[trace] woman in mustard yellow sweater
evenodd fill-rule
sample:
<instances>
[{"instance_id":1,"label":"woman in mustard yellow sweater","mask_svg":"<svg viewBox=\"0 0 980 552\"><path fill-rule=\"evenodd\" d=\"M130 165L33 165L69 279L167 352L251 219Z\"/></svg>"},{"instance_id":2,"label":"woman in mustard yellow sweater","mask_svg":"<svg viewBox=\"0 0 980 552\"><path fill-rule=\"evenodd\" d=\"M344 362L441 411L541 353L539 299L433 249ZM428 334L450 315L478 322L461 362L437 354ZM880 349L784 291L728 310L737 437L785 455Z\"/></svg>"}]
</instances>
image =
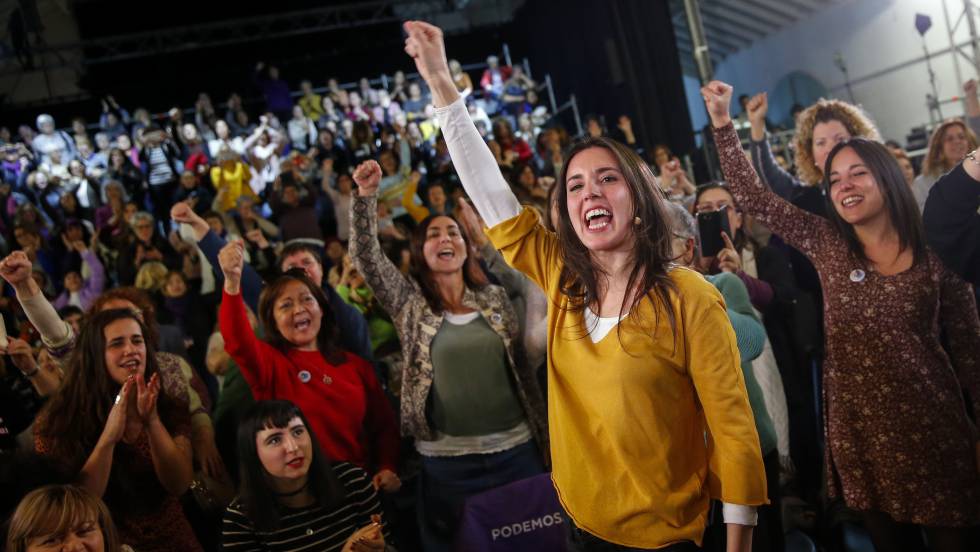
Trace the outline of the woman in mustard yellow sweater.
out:
<instances>
[{"instance_id":1,"label":"woman in mustard yellow sweater","mask_svg":"<svg viewBox=\"0 0 980 552\"><path fill-rule=\"evenodd\" d=\"M711 498L723 501L730 550L749 551L756 506L766 502L766 485L760 447L741 372L735 337L719 292L695 272L672 265L671 235L654 174L631 150L612 140L602 138L582 140L570 150L557 185L557 234L543 229L533 209L522 210L469 116L448 70L441 30L424 22L407 22L406 49L429 86L450 154L463 186L490 228L488 235L507 261L537 283L549 297L548 364L548 405L554 485L569 516L570 550L689 550L700 544Z\"/></svg>"}]
</instances>

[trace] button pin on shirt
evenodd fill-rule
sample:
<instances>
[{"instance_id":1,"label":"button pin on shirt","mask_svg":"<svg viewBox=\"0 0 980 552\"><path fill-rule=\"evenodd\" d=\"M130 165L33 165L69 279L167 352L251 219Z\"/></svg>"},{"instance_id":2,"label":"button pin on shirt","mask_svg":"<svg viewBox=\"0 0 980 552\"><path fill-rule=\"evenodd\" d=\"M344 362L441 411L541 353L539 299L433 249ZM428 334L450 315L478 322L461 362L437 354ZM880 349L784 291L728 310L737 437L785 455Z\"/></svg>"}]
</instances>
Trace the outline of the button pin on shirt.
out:
<instances>
[{"instance_id":1,"label":"button pin on shirt","mask_svg":"<svg viewBox=\"0 0 980 552\"><path fill-rule=\"evenodd\" d=\"M301 370L298 374L299 380L303 383L308 383L311 379L312 377L310 372L306 370Z\"/></svg>"},{"instance_id":2,"label":"button pin on shirt","mask_svg":"<svg viewBox=\"0 0 980 552\"><path fill-rule=\"evenodd\" d=\"M855 283L862 282L865 278L866 274L864 270L860 269L854 269L850 274L850 280Z\"/></svg>"},{"instance_id":3,"label":"button pin on shirt","mask_svg":"<svg viewBox=\"0 0 980 552\"><path fill-rule=\"evenodd\" d=\"M490 317L491 321L495 324L500 324L502 320L502 318L501 314L494 312Z\"/></svg>"}]
</instances>

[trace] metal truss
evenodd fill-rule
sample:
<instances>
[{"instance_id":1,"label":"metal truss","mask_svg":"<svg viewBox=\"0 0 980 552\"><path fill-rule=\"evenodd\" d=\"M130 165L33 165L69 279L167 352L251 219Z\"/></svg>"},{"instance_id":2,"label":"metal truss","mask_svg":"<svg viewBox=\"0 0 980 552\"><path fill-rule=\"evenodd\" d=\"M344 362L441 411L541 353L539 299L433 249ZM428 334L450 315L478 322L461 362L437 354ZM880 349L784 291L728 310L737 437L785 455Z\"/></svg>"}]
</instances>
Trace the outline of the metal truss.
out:
<instances>
[{"instance_id":1,"label":"metal truss","mask_svg":"<svg viewBox=\"0 0 980 552\"><path fill-rule=\"evenodd\" d=\"M390 0L378 0L369 2L359 2L280 14L275 14L148 32L137 33L86 40L78 43L32 47L31 54L42 61L36 69L44 70L85 65L92 65L235 44L374 25L401 21L408 17L426 17L454 11L456 4L448 1ZM2 71L0 75L21 73L25 70L15 66ZM64 54L83 54L78 61L70 61L72 57Z\"/></svg>"}]
</instances>

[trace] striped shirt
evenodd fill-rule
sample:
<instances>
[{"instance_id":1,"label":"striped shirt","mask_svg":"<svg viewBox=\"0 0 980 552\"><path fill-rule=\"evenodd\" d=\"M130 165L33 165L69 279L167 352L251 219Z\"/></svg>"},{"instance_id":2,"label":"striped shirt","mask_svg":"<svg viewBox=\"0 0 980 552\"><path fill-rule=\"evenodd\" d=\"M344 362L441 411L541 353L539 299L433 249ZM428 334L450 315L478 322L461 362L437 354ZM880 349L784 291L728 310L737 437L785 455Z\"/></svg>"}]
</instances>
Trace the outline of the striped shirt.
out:
<instances>
[{"instance_id":1,"label":"striped shirt","mask_svg":"<svg viewBox=\"0 0 980 552\"><path fill-rule=\"evenodd\" d=\"M371 523L370 515L382 513L379 499L366 473L360 468L348 463L336 463L333 467L335 474L346 491L346 499L341 507L330 512L317 505L300 509L280 507L280 529L270 532L257 531L244 511L243 506L237 497L228 507L224 516L222 530L222 550L240 552L264 551L299 552L329 552L342 550L346 541L356 530ZM382 521L382 531L387 541L389 537L386 523Z\"/></svg>"}]
</instances>

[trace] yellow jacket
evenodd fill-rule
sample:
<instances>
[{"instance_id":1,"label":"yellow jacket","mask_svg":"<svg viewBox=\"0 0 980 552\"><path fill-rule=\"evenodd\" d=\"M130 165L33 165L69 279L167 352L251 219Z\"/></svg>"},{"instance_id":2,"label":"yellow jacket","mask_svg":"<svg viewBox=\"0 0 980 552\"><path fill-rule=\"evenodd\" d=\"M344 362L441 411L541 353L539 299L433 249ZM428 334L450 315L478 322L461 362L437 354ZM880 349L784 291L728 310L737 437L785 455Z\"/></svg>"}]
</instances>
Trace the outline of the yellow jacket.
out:
<instances>
[{"instance_id":1,"label":"yellow jacket","mask_svg":"<svg viewBox=\"0 0 980 552\"><path fill-rule=\"evenodd\" d=\"M582 312L568 311L569 301L557 288L562 264L557 237L542 227L534 211L526 208L521 214L490 229L487 234L508 262L538 284L549 298L548 329L548 406L554 481L561 503L577 526L607 541L630 547L657 548L685 540L701 543L711 498L742 505L766 504L766 482L760 447L741 370L735 336L720 293L697 272L675 267L669 274L676 288L670 299L676 316L676 330L674 334L662 309L656 324L653 304L646 300L596 345L587 334Z\"/></svg>"}]
</instances>

